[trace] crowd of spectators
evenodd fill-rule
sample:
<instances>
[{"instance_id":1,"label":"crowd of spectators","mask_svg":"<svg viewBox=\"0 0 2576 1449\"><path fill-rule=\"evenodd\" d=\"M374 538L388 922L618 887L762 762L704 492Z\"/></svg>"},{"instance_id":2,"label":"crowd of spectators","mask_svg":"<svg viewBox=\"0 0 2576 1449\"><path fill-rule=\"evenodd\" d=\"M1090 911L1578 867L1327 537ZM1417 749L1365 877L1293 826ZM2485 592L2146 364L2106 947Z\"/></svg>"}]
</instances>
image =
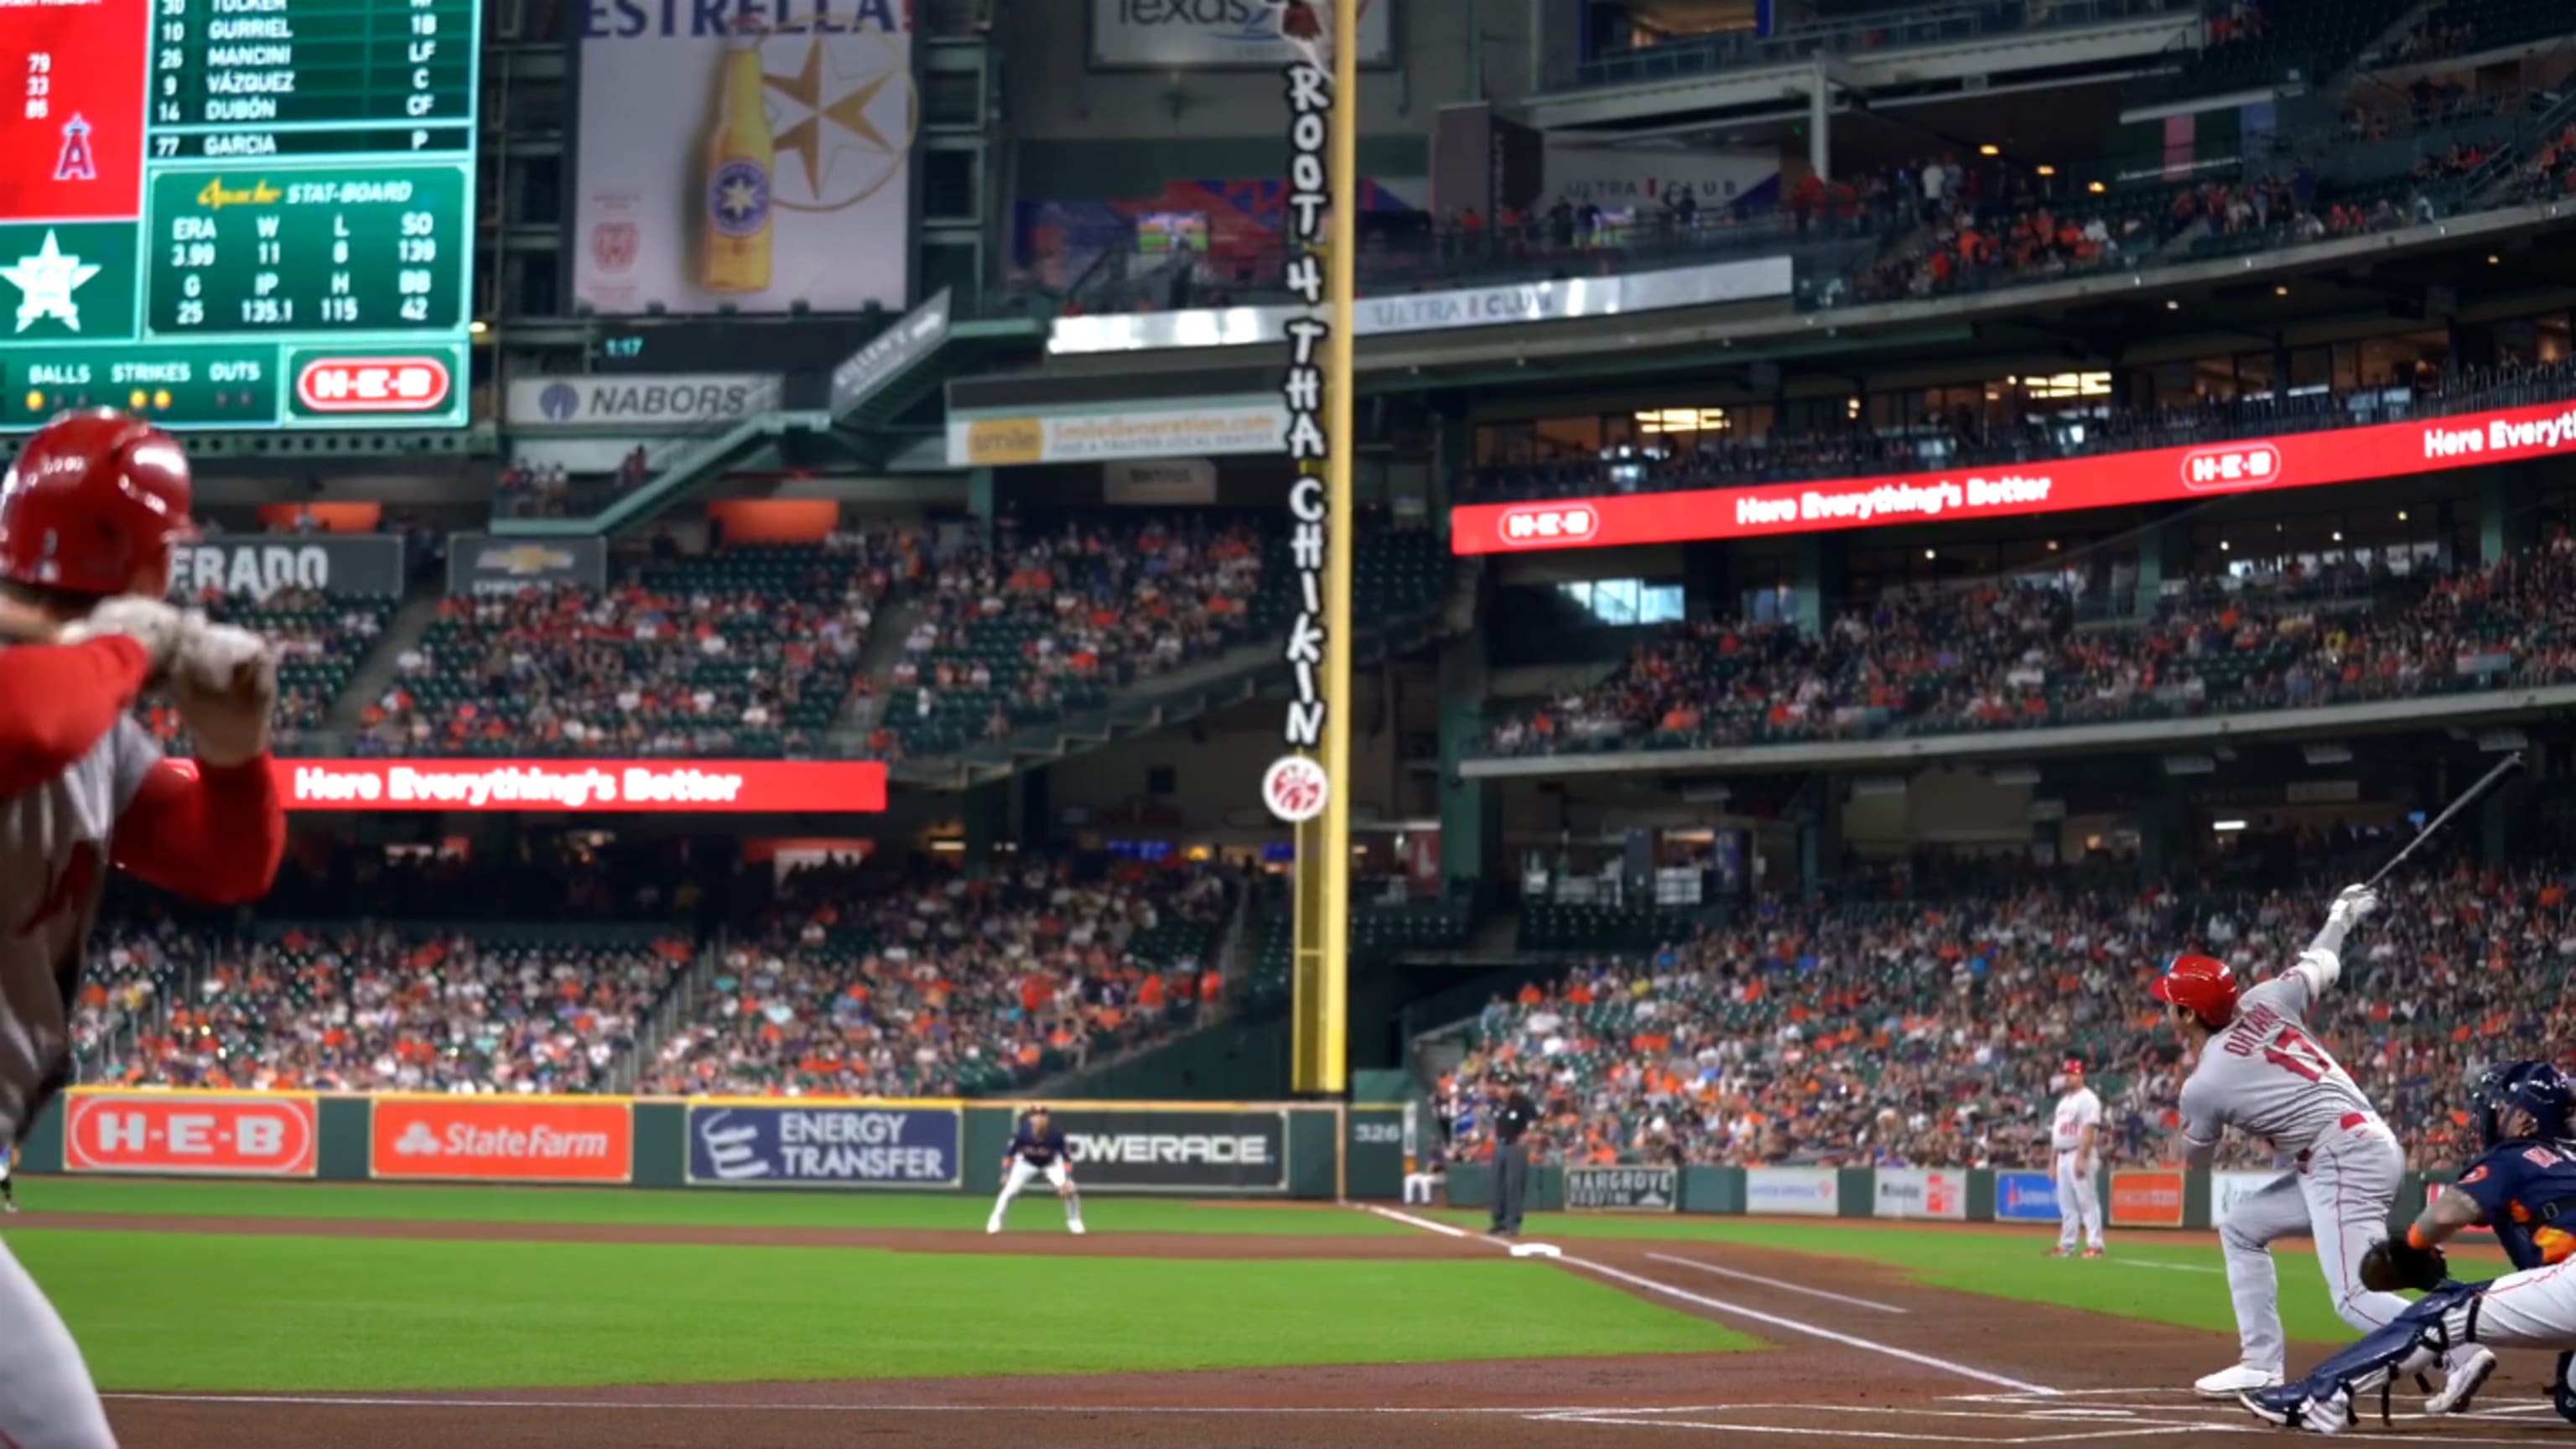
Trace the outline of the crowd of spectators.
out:
<instances>
[{"instance_id":1,"label":"crowd of spectators","mask_svg":"<svg viewBox=\"0 0 2576 1449\"><path fill-rule=\"evenodd\" d=\"M1493 735L1496 753L1525 754L1610 746L1701 747L1953 732L2324 705L2576 680L2576 541L2563 535L2496 564L2430 579L2387 574L2376 592L2313 590L2306 570L2289 568L2266 589L2185 592L2136 628L2077 630L2069 596L2054 588L2008 581L1931 594L1897 595L1843 613L1818 635L1791 624L1708 621L1675 627L1634 648L1627 663L1601 683L1504 722Z\"/></svg>"},{"instance_id":2,"label":"crowd of spectators","mask_svg":"<svg viewBox=\"0 0 2576 1449\"><path fill-rule=\"evenodd\" d=\"M925 547L917 535L893 532L845 537L827 548L725 551L656 568L602 590L566 586L448 597L418 646L402 653L386 693L364 709L354 747L361 754L519 753L672 756L794 753L809 748L862 680L858 667L878 606Z\"/></svg>"},{"instance_id":3,"label":"crowd of spectators","mask_svg":"<svg viewBox=\"0 0 2576 1449\"><path fill-rule=\"evenodd\" d=\"M497 939L461 934L410 936L376 926L288 930L272 940L190 937L176 929L111 937L101 954L107 970L83 988L84 1079L92 1082L267 1090L390 1090L489 1093L600 1091L647 1016L691 958L685 941Z\"/></svg>"},{"instance_id":4,"label":"crowd of spectators","mask_svg":"<svg viewBox=\"0 0 2576 1449\"><path fill-rule=\"evenodd\" d=\"M615 467L606 473L574 475L561 462L514 459L496 477L495 513L509 517L562 517L593 512L643 483L653 471L647 449L640 443L621 456Z\"/></svg>"},{"instance_id":5,"label":"crowd of spectators","mask_svg":"<svg viewBox=\"0 0 2576 1449\"><path fill-rule=\"evenodd\" d=\"M1250 516L1224 514L1192 517L1073 517L1042 523L1000 522L993 550L967 549L943 559L929 581L923 609L892 672L889 706L877 746L883 751L929 752L971 735L999 739L1027 720L1051 718L1068 707L1099 701L1109 689L1172 670L1243 641L1255 625L1273 539Z\"/></svg>"},{"instance_id":6,"label":"crowd of spectators","mask_svg":"<svg viewBox=\"0 0 2576 1449\"><path fill-rule=\"evenodd\" d=\"M2056 1073L2069 1055L2082 1060L2106 1105L2105 1160L2126 1166L2174 1159L2175 1105L2187 1067L2146 986L2174 952L2203 949L2255 980L2293 959L2319 924L2331 884L2291 894L2106 893L2045 887L1953 901L1766 908L1628 963L1597 961L1486 1007L1443 1094L1472 1101L1508 1076L1542 1103L1545 1148L1561 1162L2045 1167ZM2500 874L2458 866L2399 885L2345 951L2345 978L2314 1016L2320 1035L2397 1129L2416 1171L2456 1165L2473 1142L2465 1090L2484 1063L2528 1057L2564 1058L2576 1044L2564 998L2576 949L2569 867L2556 863ZM2224 1146L2222 1166L2271 1163L2270 1146L2236 1135ZM1471 1159L1486 1146L1474 1131L1455 1147Z\"/></svg>"},{"instance_id":7,"label":"crowd of spectators","mask_svg":"<svg viewBox=\"0 0 2576 1449\"><path fill-rule=\"evenodd\" d=\"M1229 877L1209 868L1121 864L1102 869L1034 858L1008 864L983 879L945 870L864 884L865 875L838 867L814 872L783 894L765 930L727 947L710 990L696 999L694 1018L672 1032L644 1073L645 1090L678 1094L946 1096L1004 1089L1180 1030L1223 991L1213 952L1232 889Z\"/></svg>"}]
</instances>

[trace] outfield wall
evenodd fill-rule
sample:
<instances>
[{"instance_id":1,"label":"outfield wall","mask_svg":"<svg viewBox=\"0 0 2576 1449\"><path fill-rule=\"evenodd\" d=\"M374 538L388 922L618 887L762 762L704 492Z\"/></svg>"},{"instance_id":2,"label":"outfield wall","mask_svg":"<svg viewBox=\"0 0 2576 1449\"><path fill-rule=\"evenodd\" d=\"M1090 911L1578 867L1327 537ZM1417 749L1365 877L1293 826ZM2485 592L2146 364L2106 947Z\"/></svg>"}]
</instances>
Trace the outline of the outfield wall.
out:
<instances>
[{"instance_id":1,"label":"outfield wall","mask_svg":"<svg viewBox=\"0 0 2576 1449\"><path fill-rule=\"evenodd\" d=\"M23 1170L90 1175L197 1176L396 1182L463 1182L743 1190L778 1189L996 1192L1018 1105L944 1099L911 1100L272 1093L74 1088L36 1122L24 1145ZM1397 1197L1402 1169L1402 1108L1327 1104L1080 1101L1055 1106L1084 1192L1320 1199Z\"/></svg>"},{"instance_id":2,"label":"outfield wall","mask_svg":"<svg viewBox=\"0 0 2576 1449\"><path fill-rule=\"evenodd\" d=\"M1985 1169L1757 1168L1723 1167L1645 1168L1631 1167L1541 1167L1533 1169L1527 1209L1676 1214L2058 1224L2054 1183L2047 1172ZM2208 1229L2234 1202L2281 1175L2278 1171L2187 1172L2177 1169L2117 1169L2096 1174L2107 1226L2114 1229ZM1447 1201L1454 1207L1481 1209L1491 1204L1490 1168L1461 1164L1447 1173ZM2391 1232L2402 1231L2440 1186L2441 1179L2409 1174L2391 1208Z\"/></svg>"}]
</instances>

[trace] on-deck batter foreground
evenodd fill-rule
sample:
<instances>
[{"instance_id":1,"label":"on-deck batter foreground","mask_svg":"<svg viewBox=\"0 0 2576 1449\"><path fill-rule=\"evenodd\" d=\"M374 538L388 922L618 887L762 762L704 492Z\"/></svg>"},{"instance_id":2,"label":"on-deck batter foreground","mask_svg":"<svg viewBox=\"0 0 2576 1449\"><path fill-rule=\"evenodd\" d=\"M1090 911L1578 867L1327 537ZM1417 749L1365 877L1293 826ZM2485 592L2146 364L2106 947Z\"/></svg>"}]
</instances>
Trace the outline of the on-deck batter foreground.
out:
<instances>
[{"instance_id":1,"label":"on-deck batter foreground","mask_svg":"<svg viewBox=\"0 0 2576 1449\"><path fill-rule=\"evenodd\" d=\"M0 1143L13 1143L70 1074L69 1016L108 864L207 905L245 903L267 893L283 853L285 820L267 759L275 658L258 637L167 605L172 542L186 533L192 492L187 459L175 440L147 425L104 411L58 417L28 441L0 484L0 626L15 644L0 650ZM114 1440L81 1354L53 1308L12 1254L0 1252L0 1442L22 1449L102 1449ZM198 745L194 763L166 761L130 712L143 694L160 693L177 711Z\"/></svg>"},{"instance_id":2,"label":"on-deck batter foreground","mask_svg":"<svg viewBox=\"0 0 2576 1449\"><path fill-rule=\"evenodd\" d=\"M2340 892L2313 942L2289 968L2243 993L2230 966L2204 954L2179 955L2151 988L2183 1035L2195 1062L2179 1097L2188 1164L2194 1172L2208 1171L2223 1131L2230 1126L2268 1141L2276 1152L2294 1157L2297 1166L2238 1203L2219 1228L2240 1339L2240 1363L2197 1380L2199 1395L2223 1400L2283 1383L2286 1348L2271 1242L2310 1233L2338 1315L2366 1333L2395 1320L2410 1305L2394 1293L2369 1291L2359 1277L2364 1256L2387 1237L2387 1221L2402 1177L2405 1159L2396 1138L2347 1072L2306 1029L2310 1009L2340 975L2340 951L2346 934L2379 906L2371 888L2355 885ZM2448 1355L2453 1374L2478 1373L2483 1350L2464 1347Z\"/></svg>"}]
</instances>

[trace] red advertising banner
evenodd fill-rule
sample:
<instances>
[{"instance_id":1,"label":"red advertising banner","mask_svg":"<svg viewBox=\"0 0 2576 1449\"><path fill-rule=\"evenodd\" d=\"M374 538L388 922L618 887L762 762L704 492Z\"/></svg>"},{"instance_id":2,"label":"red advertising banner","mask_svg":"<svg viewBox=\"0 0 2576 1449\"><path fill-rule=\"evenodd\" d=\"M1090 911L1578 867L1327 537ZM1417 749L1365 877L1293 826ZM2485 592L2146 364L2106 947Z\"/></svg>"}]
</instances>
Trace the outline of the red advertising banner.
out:
<instances>
[{"instance_id":1,"label":"red advertising banner","mask_svg":"<svg viewBox=\"0 0 2576 1449\"><path fill-rule=\"evenodd\" d=\"M288 810L633 813L883 812L887 805L887 769L882 763L689 760L340 760L275 760L273 767L278 788Z\"/></svg>"},{"instance_id":2,"label":"red advertising banner","mask_svg":"<svg viewBox=\"0 0 2576 1449\"><path fill-rule=\"evenodd\" d=\"M1816 531L2052 513L2237 493L2302 488L2576 453L2576 404L2556 404L2230 443L2003 466L1954 472L1460 507L1452 511L1452 552L1462 555L1552 550L1797 534Z\"/></svg>"},{"instance_id":3,"label":"red advertising banner","mask_svg":"<svg viewBox=\"0 0 2576 1449\"><path fill-rule=\"evenodd\" d=\"M378 1098L371 1100L370 1176L379 1179L584 1183L625 1183L632 1180L633 1126L631 1103L625 1100L441 1096Z\"/></svg>"},{"instance_id":4,"label":"red advertising banner","mask_svg":"<svg viewBox=\"0 0 2576 1449\"><path fill-rule=\"evenodd\" d=\"M64 1165L67 1171L313 1177L317 1171L318 1107L310 1094L253 1094L229 1095L76 1089L67 1096L64 1123Z\"/></svg>"},{"instance_id":5,"label":"red advertising banner","mask_svg":"<svg viewBox=\"0 0 2576 1449\"><path fill-rule=\"evenodd\" d=\"M148 46L152 30L146 0L51 0L41 4L0 4L0 223L135 219L139 216ZM13 252L0 265L20 262Z\"/></svg>"},{"instance_id":6,"label":"red advertising banner","mask_svg":"<svg viewBox=\"0 0 2576 1449\"><path fill-rule=\"evenodd\" d=\"M2181 1228L2184 1220L2185 1174L2175 1170L2115 1170L2111 1175L2111 1197L2108 1217L2112 1226Z\"/></svg>"}]
</instances>

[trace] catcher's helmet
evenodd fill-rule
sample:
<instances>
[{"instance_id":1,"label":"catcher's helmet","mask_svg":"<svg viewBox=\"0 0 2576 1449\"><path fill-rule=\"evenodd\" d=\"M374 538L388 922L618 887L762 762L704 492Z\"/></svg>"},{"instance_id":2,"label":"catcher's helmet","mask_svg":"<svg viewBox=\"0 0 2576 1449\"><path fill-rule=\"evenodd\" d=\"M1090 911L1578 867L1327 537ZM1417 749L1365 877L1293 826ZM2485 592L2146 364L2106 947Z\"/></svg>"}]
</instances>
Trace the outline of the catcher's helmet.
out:
<instances>
[{"instance_id":1,"label":"catcher's helmet","mask_svg":"<svg viewBox=\"0 0 2576 1449\"><path fill-rule=\"evenodd\" d=\"M166 587L171 544L190 536L191 481L187 457L178 443L163 431L109 409L63 413L27 440L0 483L0 579L79 594L111 595L144 586Z\"/></svg>"},{"instance_id":2,"label":"catcher's helmet","mask_svg":"<svg viewBox=\"0 0 2576 1449\"><path fill-rule=\"evenodd\" d=\"M2562 1139L2569 1136L2571 1113L2576 1113L2576 1086L2556 1065L2543 1061L2523 1061L2491 1067L2484 1075L2475 1094L2483 1143L2490 1148L2519 1134L2546 1139ZM2526 1135L2507 1131L2504 1115L2513 1109L2529 1114L2535 1124Z\"/></svg>"},{"instance_id":3,"label":"catcher's helmet","mask_svg":"<svg viewBox=\"0 0 2576 1449\"><path fill-rule=\"evenodd\" d=\"M2157 999L2183 1008L2192 1013L2201 1023L2213 1029L2225 1027L2233 1018L2240 988L2233 972L2225 962L2203 954L2187 952L2173 958L2162 975L2151 985L2151 994Z\"/></svg>"}]
</instances>

